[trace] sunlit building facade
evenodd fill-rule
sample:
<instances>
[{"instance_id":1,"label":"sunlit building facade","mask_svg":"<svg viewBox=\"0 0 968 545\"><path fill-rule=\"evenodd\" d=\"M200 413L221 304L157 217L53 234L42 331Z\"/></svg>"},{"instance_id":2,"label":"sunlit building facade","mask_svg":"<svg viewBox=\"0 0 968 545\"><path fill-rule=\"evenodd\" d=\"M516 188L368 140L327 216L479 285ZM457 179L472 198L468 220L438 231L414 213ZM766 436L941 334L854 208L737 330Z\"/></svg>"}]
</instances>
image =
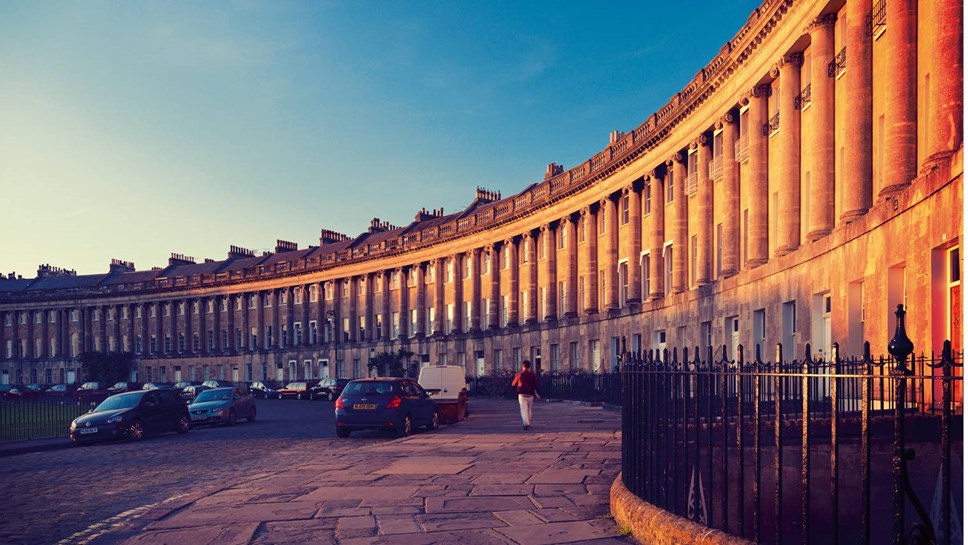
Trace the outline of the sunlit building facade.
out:
<instances>
[{"instance_id":1,"label":"sunlit building facade","mask_svg":"<svg viewBox=\"0 0 968 545\"><path fill-rule=\"evenodd\" d=\"M542 370L611 371L625 337L628 349L713 347L736 359L741 344L748 360L759 346L764 360L773 360L779 343L785 357L828 357L835 342L843 354L860 354L866 339L881 353L893 331L895 306L906 305L908 332L918 351L939 351L944 338L961 339L960 248L963 208L963 60L962 1L766 0L713 59L664 106L631 131L612 133L606 148L572 169L550 164L544 178L509 197L478 187L468 208L455 214L423 209L408 226L398 227L374 218L367 232L351 237L323 229L318 244L304 249L284 240L265 254L231 246L226 259L201 261L173 253L167 267L140 271L130 263L116 259L106 274L86 275L42 265L34 279L8 275L0 280L0 382L49 383L79 381L77 357L84 351L129 351L136 355L138 380L286 380L363 375L373 354L407 349L417 361L464 365L469 376L515 367L521 359L540 360Z\"/></svg>"}]
</instances>

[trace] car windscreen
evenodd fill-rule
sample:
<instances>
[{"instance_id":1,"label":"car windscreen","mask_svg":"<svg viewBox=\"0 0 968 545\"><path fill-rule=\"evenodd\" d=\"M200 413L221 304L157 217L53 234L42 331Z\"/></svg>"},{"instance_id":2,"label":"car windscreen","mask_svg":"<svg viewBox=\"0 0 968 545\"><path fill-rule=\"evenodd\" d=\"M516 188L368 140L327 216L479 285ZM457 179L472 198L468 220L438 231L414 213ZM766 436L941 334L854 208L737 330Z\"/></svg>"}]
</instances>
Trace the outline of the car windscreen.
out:
<instances>
[{"instance_id":1,"label":"car windscreen","mask_svg":"<svg viewBox=\"0 0 968 545\"><path fill-rule=\"evenodd\" d=\"M98 389L100 386L100 384L96 382L88 382L88 383L81 384L80 389Z\"/></svg>"},{"instance_id":2,"label":"car windscreen","mask_svg":"<svg viewBox=\"0 0 968 545\"><path fill-rule=\"evenodd\" d=\"M95 412L107 411L130 408L136 406L143 396L138 394L134 394L132 395L120 395L110 397L97 406Z\"/></svg>"},{"instance_id":3,"label":"car windscreen","mask_svg":"<svg viewBox=\"0 0 968 545\"><path fill-rule=\"evenodd\" d=\"M207 390L198 394L195 399L195 403L230 400L232 396L232 392L228 390Z\"/></svg>"},{"instance_id":4,"label":"car windscreen","mask_svg":"<svg viewBox=\"0 0 968 545\"><path fill-rule=\"evenodd\" d=\"M350 382L344 389L344 394L353 395L385 395L393 392L393 384L384 382Z\"/></svg>"},{"instance_id":5,"label":"car windscreen","mask_svg":"<svg viewBox=\"0 0 968 545\"><path fill-rule=\"evenodd\" d=\"M287 389L306 389L306 383L304 382L293 382L288 384L284 387Z\"/></svg>"}]
</instances>

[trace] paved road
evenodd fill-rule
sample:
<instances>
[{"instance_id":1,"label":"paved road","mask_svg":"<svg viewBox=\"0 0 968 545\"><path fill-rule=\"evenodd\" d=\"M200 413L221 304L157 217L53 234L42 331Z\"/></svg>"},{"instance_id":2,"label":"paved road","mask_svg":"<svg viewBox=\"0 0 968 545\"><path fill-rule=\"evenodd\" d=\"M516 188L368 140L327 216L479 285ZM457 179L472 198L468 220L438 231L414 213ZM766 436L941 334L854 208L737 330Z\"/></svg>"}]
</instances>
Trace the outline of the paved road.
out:
<instances>
[{"instance_id":1,"label":"paved road","mask_svg":"<svg viewBox=\"0 0 968 545\"><path fill-rule=\"evenodd\" d=\"M152 545L326 543L353 544L486 543L539 545L568 542L604 544L629 543L608 518L608 489L619 469L618 413L562 403L536 406L536 424L529 433L521 430L513 400L479 400L469 420L399 441L385 432L357 432L349 439L335 439L331 401L260 400L258 422L194 430L186 436L167 434L136 443L113 443L5 457L0 463L0 544L40 543Z\"/></svg>"},{"instance_id":2,"label":"paved road","mask_svg":"<svg viewBox=\"0 0 968 545\"><path fill-rule=\"evenodd\" d=\"M241 422L233 427L203 427L193 430L187 435L167 434L149 438L139 443L115 442L7 457L0 463L0 543L55 543L125 511L204 487L209 483L229 481L262 472L283 469L288 462L338 445L334 434L332 403L323 401L259 400L257 422ZM360 435L361 440L378 441L388 437L374 432Z\"/></svg>"}]
</instances>

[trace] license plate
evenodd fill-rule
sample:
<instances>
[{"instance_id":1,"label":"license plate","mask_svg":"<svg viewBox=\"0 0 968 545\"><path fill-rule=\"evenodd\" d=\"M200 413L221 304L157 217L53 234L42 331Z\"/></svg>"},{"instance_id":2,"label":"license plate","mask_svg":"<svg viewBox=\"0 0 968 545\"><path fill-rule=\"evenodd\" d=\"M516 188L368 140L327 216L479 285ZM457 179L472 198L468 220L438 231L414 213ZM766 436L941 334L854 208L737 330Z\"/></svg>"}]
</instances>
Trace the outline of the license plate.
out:
<instances>
[{"instance_id":1,"label":"license plate","mask_svg":"<svg viewBox=\"0 0 968 545\"><path fill-rule=\"evenodd\" d=\"M79 428L78 431L79 434L85 434L96 433L98 432L98 428L94 427L95 428Z\"/></svg>"},{"instance_id":2,"label":"license plate","mask_svg":"<svg viewBox=\"0 0 968 545\"><path fill-rule=\"evenodd\" d=\"M355 404L354 403L353 408L359 410L371 410L375 409L375 404Z\"/></svg>"},{"instance_id":3,"label":"license plate","mask_svg":"<svg viewBox=\"0 0 968 545\"><path fill-rule=\"evenodd\" d=\"M198 420L202 420L206 419L206 415L191 415L191 419L194 421Z\"/></svg>"}]
</instances>

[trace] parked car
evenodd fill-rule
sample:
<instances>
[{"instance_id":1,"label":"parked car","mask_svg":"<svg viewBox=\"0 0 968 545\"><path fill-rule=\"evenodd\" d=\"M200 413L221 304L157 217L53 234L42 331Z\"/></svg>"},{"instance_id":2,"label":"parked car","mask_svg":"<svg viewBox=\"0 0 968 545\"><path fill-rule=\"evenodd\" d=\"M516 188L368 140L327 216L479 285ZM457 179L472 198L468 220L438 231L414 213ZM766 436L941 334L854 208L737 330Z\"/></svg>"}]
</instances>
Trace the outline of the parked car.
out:
<instances>
[{"instance_id":1,"label":"parked car","mask_svg":"<svg viewBox=\"0 0 968 545\"><path fill-rule=\"evenodd\" d=\"M136 382L121 381L116 383L107 389L107 392L112 395L129 391L134 391L138 390L143 389L143 384Z\"/></svg>"},{"instance_id":2,"label":"parked car","mask_svg":"<svg viewBox=\"0 0 968 545\"><path fill-rule=\"evenodd\" d=\"M176 391L181 392L185 387L192 386L201 385L201 381L179 381L174 384L173 387Z\"/></svg>"},{"instance_id":3,"label":"parked car","mask_svg":"<svg viewBox=\"0 0 968 545\"><path fill-rule=\"evenodd\" d=\"M73 396L77 388L75 384L55 384L46 390L45 394L49 397L62 397Z\"/></svg>"},{"instance_id":4,"label":"parked car","mask_svg":"<svg viewBox=\"0 0 968 545\"><path fill-rule=\"evenodd\" d=\"M302 381L297 382L290 382L284 387L278 390L277 392L280 399L293 398L298 400L305 399L310 399L310 383Z\"/></svg>"},{"instance_id":5,"label":"parked car","mask_svg":"<svg viewBox=\"0 0 968 545\"><path fill-rule=\"evenodd\" d=\"M164 388L169 389L173 389L174 384L169 382L148 382L150 383L145 383L142 387L143 390L151 390Z\"/></svg>"},{"instance_id":6,"label":"parked car","mask_svg":"<svg viewBox=\"0 0 968 545\"><path fill-rule=\"evenodd\" d=\"M216 388L201 392L188 407L193 426L194 425L222 423L228 425L234 425L239 418L245 418L250 422L254 422L256 418L256 406L253 397L244 388Z\"/></svg>"},{"instance_id":7,"label":"parked car","mask_svg":"<svg viewBox=\"0 0 968 545\"><path fill-rule=\"evenodd\" d=\"M267 399L279 397L278 392L278 387L274 382L268 381L254 381L249 385L248 390L253 397Z\"/></svg>"},{"instance_id":8,"label":"parked car","mask_svg":"<svg viewBox=\"0 0 968 545\"><path fill-rule=\"evenodd\" d=\"M18 399L22 400L27 399L37 399L40 394L33 390L23 386L17 386L8 390L2 394L5 399Z\"/></svg>"},{"instance_id":9,"label":"parked car","mask_svg":"<svg viewBox=\"0 0 968 545\"><path fill-rule=\"evenodd\" d=\"M439 414L436 403L418 383L410 379L387 377L353 380L347 384L335 404L336 435L342 438L349 437L352 430L383 429L394 431L402 436L411 434L414 426L426 426L429 430L437 429L439 425Z\"/></svg>"},{"instance_id":10,"label":"parked car","mask_svg":"<svg viewBox=\"0 0 968 545\"><path fill-rule=\"evenodd\" d=\"M201 384L184 387L178 394L186 403L189 403L195 399L199 394L203 392L212 389L207 386Z\"/></svg>"},{"instance_id":11,"label":"parked car","mask_svg":"<svg viewBox=\"0 0 968 545\"><path fill-rule=\"evenodd\" d=\"M120 439L139 440L149 434L171 431L186 433L190 430L190 417L186 406L171 389L158 389L128 392L110 396L90 412L74 419L69 428L70 441L77 443L85 443L100 440Z\"/></svg>"},{"instance_id":12,"label":"parked car","mask_svg":"<svg viewBox=\"0 0 968 545\"><path fill-rule=\"evenodd\" d=\"M325 399L332 401L339 397L344 387L349 383L351 379L345 378L323 378L315 385L310 388L310 399Z\"/></svg>"},{"instance_id":13,"label":"parked car","mask_svg":"<svg viewBox=\"0 0 968 545\"><path fill-rule=\"evenodd\" d=\"M220 380L207 380L201 383L211 389L217 388L228 387L235 387L235 385L232 381L218 379Z\"/></svg>"},{"instance_id":14,"label":"parked car","mask_svg":"<svg viewBox=\"0 0 968 545\"><path fill-rule=\"evenodd\" d=\"M4 395L12 390L17 388L17 385L9 384L0 384L0 396L6 396Z\"/></svg>"},{"instance_id":15,"label":"parked car","mask_svg":"<svg viewBox=\"0 0 968 545\"><path fill-rule=\"evenodd\" d=\"M108 397L107 386L104 382L90 381L84 383L79 386L75 393L76 398L79 402L98 403L104 400Z\"/></svg>"},{"instance_id":16,"label":"parked car","mask_svg":"<svg viewBox=\"0 0 968 545\"><path fill-rule=\"evenodd\" d=\"M29 384L24 387L27 391L28 390L35 392L39 394L43 393L45 391L45 387L39 384L35 383L31 384Z\"/></svg>"}]
</instances>

